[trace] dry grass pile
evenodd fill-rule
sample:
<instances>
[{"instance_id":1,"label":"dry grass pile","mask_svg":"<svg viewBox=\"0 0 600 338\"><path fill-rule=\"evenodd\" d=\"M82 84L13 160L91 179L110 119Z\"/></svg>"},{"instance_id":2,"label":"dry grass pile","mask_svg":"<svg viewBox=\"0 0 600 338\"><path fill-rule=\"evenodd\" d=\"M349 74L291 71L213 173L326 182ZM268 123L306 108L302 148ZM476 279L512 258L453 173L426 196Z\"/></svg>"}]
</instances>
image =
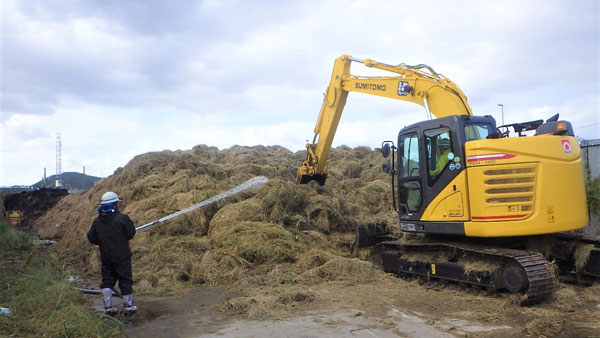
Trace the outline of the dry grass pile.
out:
<instances>
[{"instance_id":1,"label":"dry grass pile","mask_svg":"<svg viewBox=\"0 0 600 338\"><path fill-rule=\"evenodd\" d=\"M519 309L523 317L527 319L523 328L524 333L534 336L590 336L590 332L599 332L600 328L600 313L595 306L600 303L600 283L584 289L570 284L561 284L553 296L553 302L536 307L524 308Z\"/></svg>"},{"instance_id":2,"label":"dry grass pile","mask_svg":"<svg viewBox=\"0 0 600 338\"><path fill-rule=\"evenodd\" d=\"M307 185L297 185L287 181L288 168L300 166L305 152L293 153L282 147L234 147L224 150L202 145L187 151L163 151L136 156L126 165L88 191L66 196L53 209L37 220L37 230L42 236L62 238L53 248L61 257L83 273L99 280L100 265L98 249L88 243L85 235L96 213L97 204L104 191L116 191L123 200L122 211L130 215L137 226L153 221L223 192L255 176L263 175L271 179L267 184L139 232L131 243L135 293L145 295L177 294L202 285L220 286L227 285L245 291L243 296L229 300L221 307L224 312L246 315L249 319L282 318L293 309L308 309L312 303L323 302L322 289L331 289L336 295L343 287L352 288L361 285L397 285L402 282L381 272L370 264L351 256L355 223L397 223L397 216L392 209L390 177L381 171L383 160L379 152L363 147L352 149L340 146L330 153L328 182L322 187L313 182ZM569 322L561 319L560 312L571 312L582 304L592 302L600 303L600 285L575 293L570 289L559 290L552 308L523 309L524 316L530 319L523 331L528 334L539 335L549 332L559 335L571 329ZM411 288L403 296L425 297ZM584 318L597 318L597 312L589 310ZM545 328L548 318L557 325ZM456 297L461 300L465 295L461 291ZM404 240L410 241L413 236L405 236ZM588 256L581 251L582 260Z\"/></svg>"},{"instance_id":3,"label":"dry grass pile","mask_svg":"<svg viewBox=\"0 0 600 338\"><path fill-rule=\"evenodd\" d=\"M126 165L88 191L66 196L53 209L38 220L37 230L42 236L62 239L54 246L58 254L87 274L99 274L99 256L97 248L88 243L85 236L96 213L95 209L102 194L107 191L115 191L122 199L122 211L130 216L138 227L216 195L258 175L265 175L271 180L267 184L139 232L131 243L133 256L134 284L137 293L153 295L175 293L200 285L244 285L250 288L265 285L286 289L265 300L250 302L257 305L250 310L259 317L261 307L279 303L283 306L311 301L312 295L305 289L310 285L331 281L345 281L355 283L376 277L370 264L350 257L354 224L360 220L394 222L396 218L391 205L389 177L379 169L383 159L378 152L365 147L353 149L342 147L331 150L329 182L321 187L314 182L308 185L297 185L287 181L289 168L299 166L304 152L293 153L282 147L234 147L224 150L202 145L187 151L166 151L149 153L137 156ZM245 307L231 303L233 309Z\"/></svg>"},{"instance_id":4,"label":"dry grass pile","mask_svg":"<svg viewBox=\"0 0 600 338\"><path fill-rule=\"evenodd\" d=\"M301 307L311 303L315 297L315 293L307 287L293 287L291 288L275 288L265 294L234 298L227 301L221 305L221 311L232 314L246 314L249 319L254 320L277 319L275 320L283 319L288 307Z\"/></svg>"}]
</instances>

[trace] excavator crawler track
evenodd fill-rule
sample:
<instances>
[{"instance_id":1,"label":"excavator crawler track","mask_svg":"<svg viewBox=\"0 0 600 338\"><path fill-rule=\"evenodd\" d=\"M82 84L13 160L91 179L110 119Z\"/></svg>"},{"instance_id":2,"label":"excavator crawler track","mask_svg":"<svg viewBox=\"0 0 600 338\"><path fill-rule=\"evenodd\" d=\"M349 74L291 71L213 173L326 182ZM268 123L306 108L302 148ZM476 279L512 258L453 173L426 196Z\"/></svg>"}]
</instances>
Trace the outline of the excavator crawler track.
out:
<instances>
[{"instance_id":1,"label":"excavator crawler track","mask_svg":"<svg viewBox=\"0 0 600 338\"><path fill-rule=\"evenodd\" d=\"M525 303L537 303L550 297L555 290L556 280L549 266L549 262L539 253L530 251L510 249L498 247L485 247L462 243L402 243L398 241L386 241L379 243L375 250L375 262L381 264L386 272L394 273L399 276L418 276L430 279L442 280L478 287L493 292L521 293L527 295ZM465 261L474 262L488 267L483 269L469 268ZM423 257L432 257L424 260Z\"/></svg>"}]
</instances>

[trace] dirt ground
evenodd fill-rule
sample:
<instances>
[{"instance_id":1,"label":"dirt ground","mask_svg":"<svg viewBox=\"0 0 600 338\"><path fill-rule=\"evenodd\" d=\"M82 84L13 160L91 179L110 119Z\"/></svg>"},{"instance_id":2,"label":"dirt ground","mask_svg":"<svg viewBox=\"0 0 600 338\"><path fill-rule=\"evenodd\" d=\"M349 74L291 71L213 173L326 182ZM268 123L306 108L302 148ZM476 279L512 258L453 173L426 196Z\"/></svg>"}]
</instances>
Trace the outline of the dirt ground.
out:
<instances>
[{"instance_id":1,"label":"dirt ground","mask_svg":"<svg viewBox=\"0 0 600 338\"><path fill-rule=\"evenodd\" d=\"M493 337L520 336L551 337L599 337L600 304L599 300L582 302L576 306L565 304L560 297L570 297L574 295L597 294L600 288L588 289L562 284L557 297L553 301L531 307L521 307L510 297L501 298L471 294L456 290L440 289L438 284L430 286L389 276L371 283L353 285L345 282L333 282L317 285L310 290L314 295L312 302L300 302L283 313L279 313L280 319L250 320L244 315L227 313L224 309L230 301L256 294L273 292L273 290L248 290L244 291L219 287L202 287L177 296L160 297L152 296L135 297L140 311L124 326L123 333L130 337L321 337ZM102 308L100 296L89 296L97 311Z\"/></svg>"}]
</instances>

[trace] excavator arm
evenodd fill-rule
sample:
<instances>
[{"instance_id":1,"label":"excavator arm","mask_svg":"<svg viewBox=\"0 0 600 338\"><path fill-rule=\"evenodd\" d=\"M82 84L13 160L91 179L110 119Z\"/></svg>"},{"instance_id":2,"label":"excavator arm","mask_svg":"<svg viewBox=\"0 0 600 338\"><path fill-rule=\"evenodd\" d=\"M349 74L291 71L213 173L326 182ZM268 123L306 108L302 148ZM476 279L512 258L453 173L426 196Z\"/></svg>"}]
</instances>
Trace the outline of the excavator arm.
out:
<instances>
[{"instance_id":1,"label":"excavator arm","mask_svg":"<svg viewBox=\"0 0 600 338\"><path fill-rule=\"evenodd\" d=\"M455 83L434 71L431 67L424 65L410 66L403 64L395 66L382 63L367 59L362 60L346 55L336 58L330 82L325 94L314 132L313 142L306 145L307 155L302 167L291 170L296 182L302 184L315 180L322 186L325 182L327 171L325 164L328 157L336 130L349 92L352 91L411 102L425 107L427 113L438 118L453 115L473 115L464 94ZM358 62L370 67L394 73L394 76L357 76L349 74L351 62Z\"/></svg>"}]
</instances>

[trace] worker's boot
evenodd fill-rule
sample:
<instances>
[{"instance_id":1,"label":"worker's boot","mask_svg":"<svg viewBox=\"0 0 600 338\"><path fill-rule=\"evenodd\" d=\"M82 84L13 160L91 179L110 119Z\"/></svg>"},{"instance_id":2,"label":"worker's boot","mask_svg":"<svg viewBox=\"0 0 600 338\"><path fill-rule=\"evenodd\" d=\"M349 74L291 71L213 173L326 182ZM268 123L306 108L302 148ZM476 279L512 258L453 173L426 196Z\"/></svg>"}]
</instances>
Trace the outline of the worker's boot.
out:
<instances>
[{"instance_id":1,"label":"worker's boot","mask_svg":"<svg viewBox=\"0 0 600 338\"><path fill-rule=\"evenodd\" d=\"M109 315L113 315L117 313L117 309L113 307L112 300L112 294L113 292L111 288L103 288L102 290L102 294L104 306L104 313Z\"/></svg>"},{"instance_id":2,"label":"worker's boot","mask_svg":"<svg viewBox=\"0 0 600 338\"><path fill-rule=\"evenodd\" d=\"M137 306L133 305L132 293L128 295L123 295L124 309L125 314L130 315L134 314L137 310Z\"/></svg>"}]
</instances>

